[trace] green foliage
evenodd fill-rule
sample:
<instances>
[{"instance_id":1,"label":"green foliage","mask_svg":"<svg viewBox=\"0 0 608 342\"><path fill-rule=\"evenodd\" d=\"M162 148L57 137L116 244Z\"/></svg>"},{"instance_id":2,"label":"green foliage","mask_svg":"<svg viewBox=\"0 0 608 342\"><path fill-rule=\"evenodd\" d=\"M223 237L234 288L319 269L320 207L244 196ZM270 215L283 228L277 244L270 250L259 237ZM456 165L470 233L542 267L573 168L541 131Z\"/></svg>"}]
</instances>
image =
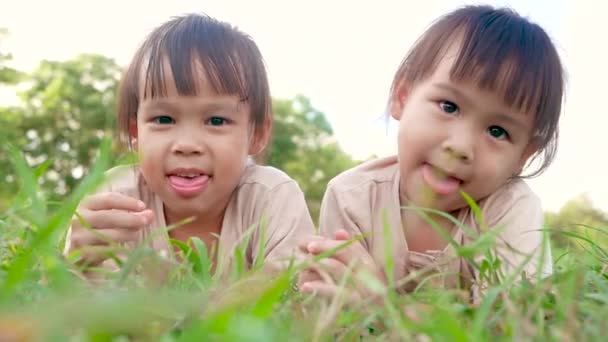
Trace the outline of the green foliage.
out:
<instances>
[{"instance_id":1,"label":"green foliage","mask_svg":"<svg viewBox=\"0 0 608 342\"><path fill-rule=\"evenodd\" d=\"M49 170L41 181L51 200L57 200L70 193L83 175L89 172L89 167L96 156L102 139L113 136L115 124L115 97L120 68L113 60L98 55L80 55L74 59L64 62L43 61L25 80L29 87L20 94L24 104L21 121L17 129L26 138L26 144L21 146L29 165L37 165L47 160L52 160Z\"/></svg>"},{"instance_id":2,"label":"green foliage","mask_svg":"<svg viewBox=\"0 0 608 342\"><path fill-rule=\"evenodd\" d=\"M553 212L546 213L545 218L545 225L552 233L553 242L558 246L569 248L577 248L579 249L590 248L589 240L590 241L608 251L608 214L594 207L589 197L584 194L567 202L557 213ZM579 236L573 240L573 236Z\"/></svg>"},{"instance_id":3,"label":"green foliage","mask_svg":"<svg viewBox=\"0 0 608 342\"><path fill-rule=\"evenodd\" d=\"M328 301L295 292L292 287L298 265L272 277L246 267L235 272L229 269L213 274L208 248L195 238L188 243L174 243L181 253L181 261L164 258L143 245L126 254L120 270L94 283L88 283L80 277L84 269L76 263L73 255L65 259L60 252L60 242L78 201L98 184L110 162L110 143L104 142L98 161L69 197L52 212L41 196L42 190L36 179L43 176L45 168L33 169L27 167L23 154L13 148L10 153L20 179L19 193L9 210L0 214L0 255L2 263L0 270L0 339L120 341L151 340L172 341L211 340L234 341L268 341L389 340L521 341L568 340L601 340L608 328L604 318L608 312L608 277L606 264L587 251L573 251L556 259L554 275L535 282L491 282L479 305L471 305L460 290L421 286L408 294L396 295L395 291L376 291L381 297L380 302L365 297L359 302L347 304L339 299ZM492 228L479 236L478 251L458 250L459 254L468 258L485 253ZM425 282L412 274L410 280ZM236 249L235 258L243 252Z\"/></svg>"},{"instance_id":4,"label":"green foliage","mask_svg":"<svg viewBox=\"0 0 608 342\"><path fill-rule=\"evenodd\" d=\"M19 108L7 107L0 107L0 146L5 146L9 142L19 146L24 143L19 131L15 128L19 126L21 115ZM6 65L13 59L10 54L2 52L2 42L8 34L7 30L0 28L0 88L9 88L18 82L22 75L16 70ZM0 147L0 182L14 181L14 176L9 176L9 171L10 165L8 154ZM8 207L9 200L7 195L12 193L16 188L0 187L0 209Z\"/></svg>"},{"instance_id":5,"label":"green foliage","mask_svg":"<svg viewBox=\"0 0 608 342\"><path fill-rule=\"evenodd\" d=\"M5 84L14 84L18 82L21 76L20 72L6 65L12 59L12 55L8 53L3 53L1 47L2 40L3 40L8 36L8 32L6 29L0 28L0 85Z\"/></svg>"},{"instance_id":6,"label":"green foliage","mask_svg":"<svg viewBox=\"0 0 608 342\"><path fill-rule=\"evenodd\" d=\"M61 200L70 193L83 175L87 174L92 162L96 156L102 139L115 135L116 118L114 113L120 68L113 60L97 55L81 55L65 62L43 61L34 71L22 77L20 97L23 105L12 108L0 108L0 135L24 153L28 165L35 166L50 161L48 170L40 180L45 196L50 200ZM332 129L324 114L312 107L309 100L301 95L293 99L278 99L274 101L275 122L273 139L268 151L266 163L281 169L298 181L305 194L314 219L317 219L321 200L328 181L340 172L352 167L355 163L332 138ZM6 152L0 155L0 171L6 185L1 191L0 208L6 208L16 189L16 179ZM117 145L111 150L116 153Z\"/></svg>"},{"instance_id":7,"label":"green foliage","mask_svg":"<svg viewBox=\"0 0 608 342\"><path fill-rule=\"evenodd\" d=\"M268 154L267 164L281 169L296 180L306 195L307 202L313 219L317 220L320 209L320 205L327 183L339 173L357 164L347 153L345 153L332 137L333 131L324 114L316 109L311 105L310 100L303 96L298 96L291 100L278 99L273 102L275 122L273 132L273 139Z\"/></svg>"},{"instance_id":8,"label":"green foliage","mask_svg":"<svg viewBox=\"0 0 608 342\"><path fill-rule=\"evenodd\" d=\"M85 269L77 263L79 253L64 257L61 252L62 241L79 200L102 181L103 172L116 162L115 148L110 141L115 124L114 107L119 67L112 60L96 55L83 55L65 62L44 61L32 72L25 75L7 66L10 55L0 53L0 85L20 87L21 106L0 108L0 238L0 340L72 340L115 341L138 340L308 341L376 339L381 340L412 340L421 339L466 341L505 340L601 340L608 332L608 278L606 238L607 217L584 197L567 204L559 213L547 213L547 225L558 248L553 251L555 274L535 283L496 282L499 261L489 256L481 262L471 264L484 274L490 286L479 306L471 305L460 290L433 289L422 285L408 295L396 295L396 291L385 291L371 278L360 278L383 296L379 302L366 298L354 305L346 305L338 299L328 302L294 292L292 286L298 265L272 278L257 271L263 264L264 245L252 268L247 267L242 247L235 250L235 262L232 268L213 270L211 254L218 253L196 238L186 243L172 241L183 261L169 260L142 246L126 254L119 272L104 275L103 280L92 286L81 277ZM309 206L315 219L328 180L356 163L332 140L332 129L324 114L315 109L304 96L274 101L276 123L267 162L284 170L298 181L307 196ZM496 230L489 229L469 245L456 248L459 256L469 259L487 253L496 237ZM426 280L411 274L407 278L424 284ZM386 259L386 269L394 268L394 261ZM125 252L121 246L115 246L114 253Z\"/></svg>"}]
</instances>

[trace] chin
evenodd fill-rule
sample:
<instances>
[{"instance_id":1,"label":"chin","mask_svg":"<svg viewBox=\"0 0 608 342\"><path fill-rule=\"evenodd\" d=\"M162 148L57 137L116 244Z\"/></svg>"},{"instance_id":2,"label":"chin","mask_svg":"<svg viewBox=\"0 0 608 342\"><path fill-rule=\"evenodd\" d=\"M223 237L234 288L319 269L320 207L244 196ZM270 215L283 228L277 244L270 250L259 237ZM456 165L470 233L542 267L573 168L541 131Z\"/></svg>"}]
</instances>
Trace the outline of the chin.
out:
<instances>
[{"instance_id":1,"label":"chin","mask_svg":"<svg viewBox=\"0 0 608 342\"><path fill-rule=\"evenodd\" d=\"M182 201L175 201L176 206L172 208L170 207L166 208L173 213L183 217L183 218L194 217L198 216L202 209L200 205L198 206L194 203L187 203L191 201L189 201L180 200Z\"/></svg>"}]
</instances>

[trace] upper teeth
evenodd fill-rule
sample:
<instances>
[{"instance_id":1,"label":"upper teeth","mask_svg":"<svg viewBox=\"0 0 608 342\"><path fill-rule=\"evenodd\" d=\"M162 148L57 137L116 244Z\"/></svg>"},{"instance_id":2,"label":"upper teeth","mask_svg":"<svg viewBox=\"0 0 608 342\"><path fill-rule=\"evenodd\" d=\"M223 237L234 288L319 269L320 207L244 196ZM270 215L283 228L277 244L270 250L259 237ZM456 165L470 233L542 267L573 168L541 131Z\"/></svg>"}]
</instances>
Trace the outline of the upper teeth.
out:
<instances>
[{"instance_id":1,"label":"upper teeth","mask_svg":"<svg viewBox=\"0 0 608 342\"><path fill-rule=\"evenodd\" d=\"M178 174L179 177L188 177L190 178L199 176L199 174L197 173L181 173L183 174Z\"/></svg>"}]
</instances>

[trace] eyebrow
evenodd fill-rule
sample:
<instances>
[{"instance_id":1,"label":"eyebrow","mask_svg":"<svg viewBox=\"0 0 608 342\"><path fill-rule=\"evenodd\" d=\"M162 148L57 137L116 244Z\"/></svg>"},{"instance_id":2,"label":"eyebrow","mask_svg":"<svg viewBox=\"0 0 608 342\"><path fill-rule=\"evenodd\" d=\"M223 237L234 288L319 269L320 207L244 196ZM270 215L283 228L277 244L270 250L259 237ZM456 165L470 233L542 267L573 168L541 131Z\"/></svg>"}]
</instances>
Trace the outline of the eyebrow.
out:
<instances>
[{"instance_id":1,"label":"eyebrow","mask_svg":"<svg viewBox=\"0 0 608 342\"><path fill-rule=\"evenodd\" d=\"M466 94L455 87L447 83L436 83L432 86L441 90L453 93L454 95L462 100L468 105L472 104L474 101L468 96Z\"/></svg>"},{"instance_id":2,"label":"eyebrow","mask_svg":"<svg viewBox=\"0 0 608 342\"><path fill-rule=\"evenodd\" d=\"M436 83L432 85L436 88L453 93L457 97L464 101L466 105L470 105L475 102L468 96L466 94L455 87L447 83ZM499 120L506 121L510 124L520 129L526 129L525 125L519 120L518 120L511 115L506 114L502 112L489 112L489 114L493 116L498 118Z\"/></svg>"}]
</instances>

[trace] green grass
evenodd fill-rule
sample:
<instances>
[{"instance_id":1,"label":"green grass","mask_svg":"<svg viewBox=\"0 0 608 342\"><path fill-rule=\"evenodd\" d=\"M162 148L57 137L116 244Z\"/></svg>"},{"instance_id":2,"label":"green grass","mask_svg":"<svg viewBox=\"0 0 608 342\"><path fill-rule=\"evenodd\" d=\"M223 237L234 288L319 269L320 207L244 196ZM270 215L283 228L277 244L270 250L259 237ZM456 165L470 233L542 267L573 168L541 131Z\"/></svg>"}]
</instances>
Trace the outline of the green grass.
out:
<instances>
[{"instance_id":1,"label":"green grass","mask_svg":"<svg viewBox=\"0 0 608 342\"><path fill-rule=\"evenodd\" d=\"M398 295L393 291L384 291L380 302L368 300L348 306L337 300L329 302L295 292L292 286L297 265L272 279L257 271L262 265L259 261L248 271L242 261L243 249L236 250L237 263L233 269L212 273L207 249L200 240L193 239L191 244L172 242L183 252L185 262L179 263L165 259L144 247L131 251L117 273L108 274L93 286L79 277L78 254L63 257L61 252L64 236L79 200L103 180L103 173L110 165L108 154L109 145L104 145L97 163L88 176L70 196L60 203L47 203L36 184L47 164L33 170L27 167L19 152L10 152L21 181L20 193L15 196L12 206L0 216L0 340L9 339L61 341L128 341L132 340L183 341L213 340L232 341L261 341L406 340L415 340L423 336L439 341L517 341L528 340L603 341L608 335L608 257L606 246L599 246L585 236L570 231L566 235L584 247L570 250L553 249L555 275L532 283L508 279L498 283L493 276L497 265L488 251L493 239L492 230L480 236L472 246L458 248L459 255L468 258L480 254L487 255L486 261L474 266L487 273L490 287L480 305L472 306L462 295L462 290L438 289L423 286L409 295ZM388 259L385 266L390 269L394 264Z\"/></svg>"}]
</instances>

